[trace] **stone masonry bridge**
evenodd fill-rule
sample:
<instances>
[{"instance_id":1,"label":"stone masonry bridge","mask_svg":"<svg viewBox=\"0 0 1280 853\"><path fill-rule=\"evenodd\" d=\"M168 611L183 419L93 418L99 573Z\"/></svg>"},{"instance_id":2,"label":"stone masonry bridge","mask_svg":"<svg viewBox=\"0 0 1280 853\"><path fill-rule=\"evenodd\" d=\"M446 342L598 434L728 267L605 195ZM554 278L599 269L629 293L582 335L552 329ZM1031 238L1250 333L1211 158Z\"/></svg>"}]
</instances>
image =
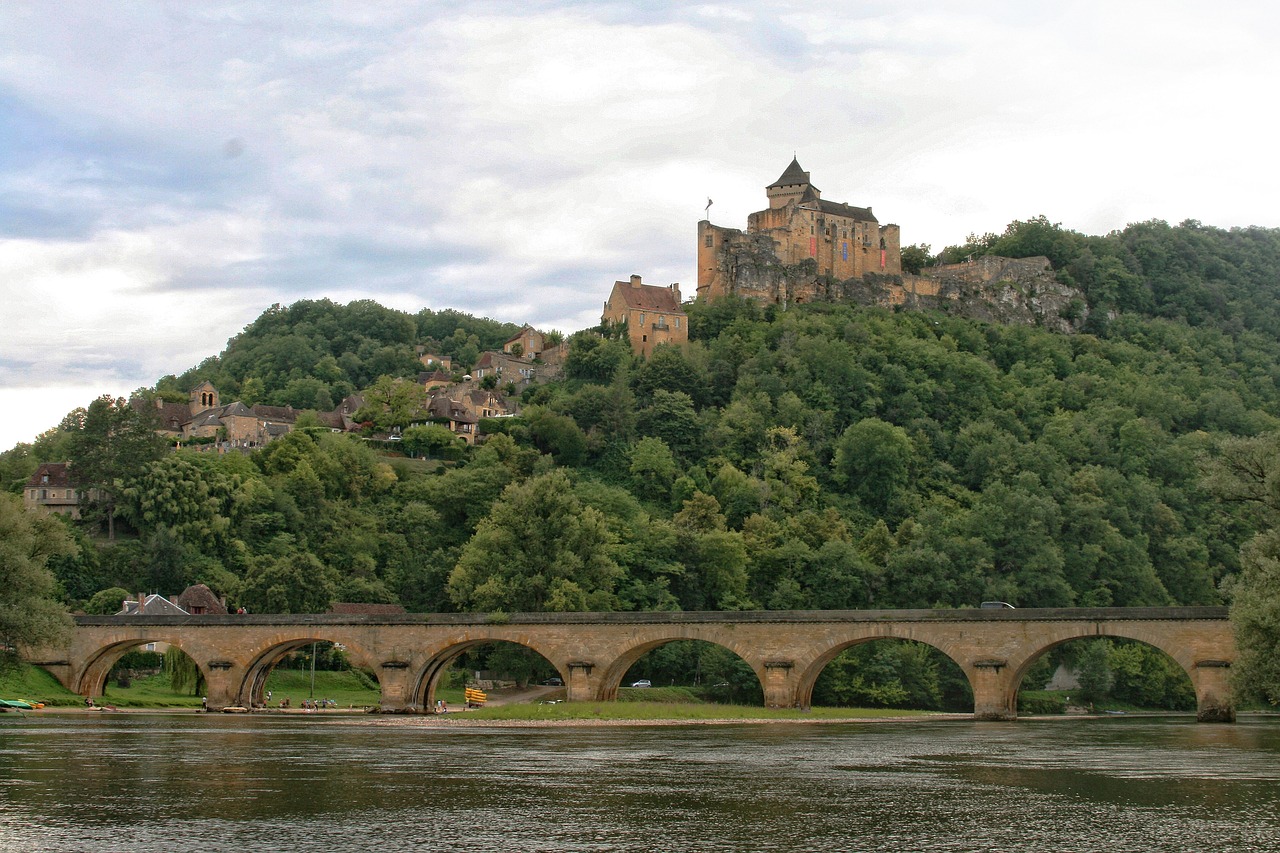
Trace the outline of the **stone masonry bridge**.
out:
<instances>
[{"instance_id":1,"label":"stone masonry bridge","mask_svg":"<svg viewBox=\"0 0 1280 853\"><path fill-rule=\"evenodd\" d=\"M73 636L65 648L36 650L30 658L54 674L67 688L86 696L101 696L107 675L121 655L144 643L161 642L176 646L192 657L205 677L210 709L262 703L266 678L280 658L320 640L343 644L352 663L377 675L384 710L431 709L437 683L453 659L470 647L494 641L514 642L541 654L560 672L571 701L615 700L619 684L632 664L652 649L672 641L700 639L729 649L750 665L761 682L766 706L808 708L818 674L843 650L863 642L889 638L924 642L951 658L965 674L973 690L976 720L1010 720L1016 718L1016 697L1023 675L1040 656L1061 643L1080 638L1107 637L1137 640L1164 651L1186 671L1196 691L1199 720L1229 721L1235 718L1226 678L1236 653L1226 609L1221 607L1138 608L691 612L338 615L260 615L113 617L77 617Z\"/></svg>"}]
</instances>

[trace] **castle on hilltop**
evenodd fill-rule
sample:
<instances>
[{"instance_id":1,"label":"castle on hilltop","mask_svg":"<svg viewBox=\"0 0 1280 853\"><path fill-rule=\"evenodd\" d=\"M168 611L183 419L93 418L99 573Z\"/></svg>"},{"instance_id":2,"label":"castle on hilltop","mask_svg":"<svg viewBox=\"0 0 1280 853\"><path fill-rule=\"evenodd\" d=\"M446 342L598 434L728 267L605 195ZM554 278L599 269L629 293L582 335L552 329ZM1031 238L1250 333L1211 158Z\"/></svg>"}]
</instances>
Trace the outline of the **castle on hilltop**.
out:
<instances>
[{"instance_id":1,"label":"castle on hilltop","mask_svg":"<svg viewBox=\"0 0 1280 853\"><path fill-rule=\"evenodd\" d=\"M766 188L769 207L749 215L746 231L718 226L705 219L697 225L697 298L705 301L733 295L780 307L815 301L847 301L892 308L933 309L990 322L1033 324L1069 333L1081 328L1089 313L1083 293L1058 280L1046 257L1015 259L987 256L963 263L930 267L918 275L903 272L898 225L880 225L871 208L825 201L795 157L777 180Z\"/></svg>"},{"instance_id":2,"label":"castle on hilltop","mask_svg":"<svg viewBox=\"0 0 1280 853\"><path fill-rule=\"evenodd\" d=\"M697 295L701 298L714 298L736 292L741 277L751 278L752 261L773 262L789 267L806 268L810 274L840 280L863 277L867 273L897 275L902 273L899 226L892 224L880 225L871 208L827 201L794 157L779 179L765 188L769 207L749 215L747 231L712 225L707 219L698 223L698 268ZM784 294L774 293L775 301L783 301Z\"/></svg>"}]
</instances>

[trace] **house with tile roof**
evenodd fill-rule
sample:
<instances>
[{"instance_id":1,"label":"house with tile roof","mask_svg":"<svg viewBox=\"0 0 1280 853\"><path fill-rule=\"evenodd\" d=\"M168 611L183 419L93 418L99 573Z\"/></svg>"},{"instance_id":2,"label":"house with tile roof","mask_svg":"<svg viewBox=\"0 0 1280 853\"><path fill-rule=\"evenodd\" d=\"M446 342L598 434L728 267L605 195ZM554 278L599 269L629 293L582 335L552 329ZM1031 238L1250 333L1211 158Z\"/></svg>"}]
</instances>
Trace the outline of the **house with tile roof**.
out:
<instances>
[{"instance_id":1,"label":"house with tile roof","mask_svg":"<svg viewBox=\"0 0 1280 853\"><path fill-rule=\"evenodd\" d=\"M546 347L546 340L544 334L527 324L522 329L505 342L502 347L502 353L530 360L538 357ZM519 354L515 351L519 346Z\"/></svg>"},{"instance_id":2,"label":"house with tile roof","mask_svg":"<svg viewBox=\"0 0 1280 853\"><path fill-rule=\"evenodd\" d=\"M537 365L523 358L517 358L512 355L489 351L482 353L470 375L477 380L493 375L500 384L512 383L518 386L527 385L536 380L539 372Z\"/></svg>"},{"instance_id":3,"label":"house with tile roof","mask_svg":"<svg viewBox=\"0 0 1280 853\"><path fill-rule=\"evenodd\" d=\"M39 465L24 486L24 505L27 510L42 514L62 514L74 518L79 518L80 514L79 508L82 497L93 495L93 489L88 493L82 493L74 487L70 481L69 472L70 462L46 462Z\"/></svg>"},{"instance_id":4,"label":"house with tile roof","mask_svg":"<svg viewBox=\"0 0 1280 853\"><path fill-rule=\"evenodd\" d=\"M687 318L683 310L679 285L674 283L666 287L643 284L641 275L631 275L629 281L616 281L608 299L605 303L602 318L604 324L625 324L633 352L648 357L659 344L666 343L680 345L686 344L688 340Z\"/></svg>"},{"instance_id":5,"label":"house with tile roof","mask_svg":"<svg viewBox=\"0 0 1280 853\"><path fill-rule=\"evenodd\" d=\"M122 609L113 615L122 616L154 616L158 615L171 616L190 615L187 611L167 598L158 594L139 594L136 599L125 599L122 603Z\"/></svg>"}]
</instances>

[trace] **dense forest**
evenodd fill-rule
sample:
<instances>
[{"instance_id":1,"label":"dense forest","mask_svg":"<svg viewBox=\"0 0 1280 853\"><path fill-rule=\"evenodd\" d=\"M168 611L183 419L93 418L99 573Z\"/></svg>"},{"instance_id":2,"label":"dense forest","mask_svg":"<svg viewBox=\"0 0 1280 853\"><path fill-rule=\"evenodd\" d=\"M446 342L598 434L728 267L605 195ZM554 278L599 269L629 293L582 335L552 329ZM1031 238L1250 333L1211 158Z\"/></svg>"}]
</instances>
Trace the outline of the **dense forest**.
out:
<instances>
[{"instance_id":1,"label":"dense forest","mask_svg":"<svg viewBox=\"0 0 1280 853\"><path fill-rule=\"evenodd\" d=\"M1081 235L1037 218L931 256L926 246L903 252L920 265L988 252L1010 256L1047 255L1060 276L1086 292L1092 313L1087 333L1067 337L1033 327L988 325L938 313L894 311L833 303L767 308L734 299L687 306L691 343L637 360L615 330L588 330L569 336L563 379L519 389L520 417L481 422L482 444L413 459L357 437L302 427L247 456L135 447L111 475L109 491L124 534L106 542L94 513L70 531L80 546L50 559L67 604L92 610L116 606L123 590L174 593L198 581L255 612L322 611L335 601L400 603L412 611L964 607L995 598L1018 606L1218 604L1240 568L1240 549L1268 524L1252 501L1223 501L1208 478L1223 450L1276 432L1280 423L1280 231L1147 222L1101 237ZM463 368L518 328L448 310L410 315L363 301L344 306L321 300L272 307L210 360L141 392L186 400L187 389L207 378L231 399L324 410L385 377L408 378L421 371L414 345L451 356ZM126 406L100 400L39 439L0 455L0 472L16 492L38 461L75 460L95 419L128 418Z\"/></svg>"}]
</instances>

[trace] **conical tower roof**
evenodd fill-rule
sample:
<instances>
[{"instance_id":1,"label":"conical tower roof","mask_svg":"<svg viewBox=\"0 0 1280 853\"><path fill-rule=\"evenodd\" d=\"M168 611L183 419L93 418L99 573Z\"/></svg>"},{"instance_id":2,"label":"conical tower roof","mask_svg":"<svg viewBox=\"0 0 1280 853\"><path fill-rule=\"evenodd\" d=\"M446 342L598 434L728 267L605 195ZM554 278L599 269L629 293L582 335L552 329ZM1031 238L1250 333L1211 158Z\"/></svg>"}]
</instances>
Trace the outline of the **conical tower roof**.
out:
<instances>
[{"instance_id":1,"label":"conical tower roof","mask_svg":"<svg viewBox=\"0 0 1280 853\"><path fill-rule=\"evenodd\" d=\"M810 184L810 173L802 169L797 158L793 157L792 161L776 182L768 186L767 189L772 189L785 186L806 185Z\"/></svg>"}]
</instances>

